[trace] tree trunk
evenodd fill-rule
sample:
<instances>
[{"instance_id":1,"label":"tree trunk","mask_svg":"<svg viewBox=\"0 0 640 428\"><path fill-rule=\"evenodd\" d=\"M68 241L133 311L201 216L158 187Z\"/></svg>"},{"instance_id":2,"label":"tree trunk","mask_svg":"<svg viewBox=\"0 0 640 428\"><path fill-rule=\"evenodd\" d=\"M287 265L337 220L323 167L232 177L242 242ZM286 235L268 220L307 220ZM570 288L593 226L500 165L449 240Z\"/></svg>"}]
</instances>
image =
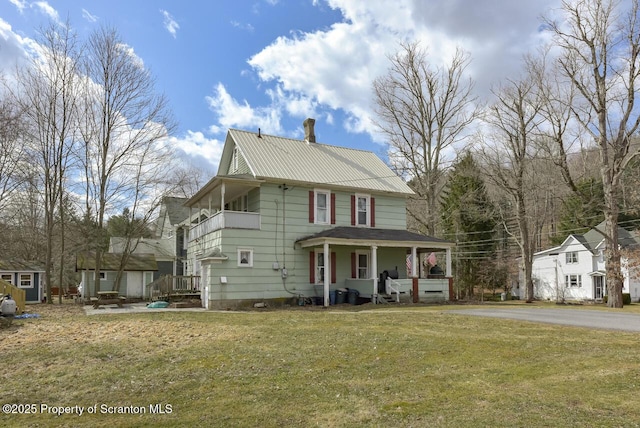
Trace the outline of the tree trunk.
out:
<instances>
[{"instance_id":1,"label":"tree trunk","mask_svg":"<svg viewBox=\"0 0 640 428\"><path fill-rule=\"evenodd\" d=\"M607 306L613 308L623 308L622 292L624 281L621 269L621 256L618 244L618 225L617 190L615 184L608 182L605 178L604 182L605 204L605 242L606 278L607 296L608 294Z\"/></svg>"}]
</instances>

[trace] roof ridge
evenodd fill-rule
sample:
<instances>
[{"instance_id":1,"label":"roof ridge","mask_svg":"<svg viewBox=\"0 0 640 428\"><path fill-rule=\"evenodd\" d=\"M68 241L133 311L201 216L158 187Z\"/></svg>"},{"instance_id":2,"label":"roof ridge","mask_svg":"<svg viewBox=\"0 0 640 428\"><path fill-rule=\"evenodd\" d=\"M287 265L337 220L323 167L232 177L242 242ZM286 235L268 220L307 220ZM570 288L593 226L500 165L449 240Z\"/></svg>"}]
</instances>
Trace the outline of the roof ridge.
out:
<instances>
[{"instance_id":1,"label":"roof ridge","mask_svg":"<svg viewBox=\"0 0 640 428\"><path fill-rule=\"evenodd\" d=\"M266 134L261 131L259 135L263 138L266 137L270 137L288 140L293 141L299 143L311 144L315 144L321 147L332 147L347 150L355 151L374 155L375 157L379 158L375 153L369 150L361 149L320 142L311 143L307 143L306 140L270 134ZM229 128L229 131L236 131L251 134L258 135L256 132L235 128Z\"/></svg>"}]
</instances>

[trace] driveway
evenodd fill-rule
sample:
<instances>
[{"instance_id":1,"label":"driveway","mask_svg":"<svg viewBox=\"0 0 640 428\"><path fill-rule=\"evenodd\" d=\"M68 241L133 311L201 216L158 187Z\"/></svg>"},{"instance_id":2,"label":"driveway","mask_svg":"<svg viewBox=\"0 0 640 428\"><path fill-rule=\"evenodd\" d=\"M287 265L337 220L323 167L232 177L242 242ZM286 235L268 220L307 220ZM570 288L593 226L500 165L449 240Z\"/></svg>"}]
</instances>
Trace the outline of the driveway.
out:
<instances>
[{"instance_id":1,"label":"driveway","mask_svg":"<svg viewBox=\"0 0 640 428\"><path fill-rule=\"evenodd\" d=\"M568 309L530 308L493 308L451 310L446 312L454 314L480 316L536 322L566 325L579 327L636 332L640 332L640 314L632 314L608 311L590 310Z\"/></svg>"}]
</instances>

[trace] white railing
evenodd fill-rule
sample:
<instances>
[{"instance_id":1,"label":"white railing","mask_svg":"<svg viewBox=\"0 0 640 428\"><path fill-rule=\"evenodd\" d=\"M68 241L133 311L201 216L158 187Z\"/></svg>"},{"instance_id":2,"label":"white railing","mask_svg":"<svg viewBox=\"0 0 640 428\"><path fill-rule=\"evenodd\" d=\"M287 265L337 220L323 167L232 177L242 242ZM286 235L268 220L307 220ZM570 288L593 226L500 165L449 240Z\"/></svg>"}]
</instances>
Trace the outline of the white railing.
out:
<instances>
[{"instance_id":1,"label":"white railing","mask_svg":"<svg viewBox=\"0 0 640 428\"><path fill-rule=\"evenodd\" d=\"M396 302L399 303L400 301L400 296L402 284L398 282L391 278L387 278L386 281L385 285L386 289L386 294L392 295L394 292L396 295Z\"/></svg>"},{"instance_id":2,"label":"white railing","mask_svg":"<svg viewBox=\"0 0 640 428\"><path fill-rule=\"evenodd\" d=\"M211 217L192 227L189 233L189 241L197 239L209 233L226 228L247 229L259 230L261 227L261 218L260 213L227 211L221 211Z\"/></svg>"}]
</instances>

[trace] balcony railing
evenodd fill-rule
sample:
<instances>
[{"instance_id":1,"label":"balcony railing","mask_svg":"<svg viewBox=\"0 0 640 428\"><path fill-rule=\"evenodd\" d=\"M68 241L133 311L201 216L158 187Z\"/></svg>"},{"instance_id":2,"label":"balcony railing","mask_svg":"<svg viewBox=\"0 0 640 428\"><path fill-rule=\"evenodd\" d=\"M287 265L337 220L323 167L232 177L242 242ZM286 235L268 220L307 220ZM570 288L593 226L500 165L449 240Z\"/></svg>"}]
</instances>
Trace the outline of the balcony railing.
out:
<instances>
[{"instance_id":1,"label":"balcony railing","mask_svg":"<svg viewBox=\"0 0 640 428\"><path fill-rule=\"evenodd\" d=\"M189 233L189 240L192 241L212 232L223 229L248 229L259 230L261 226L261 217L259 213L247 212L225 211L221 211L200 223L192 227Z\"/></svg>"}]
</instances>

